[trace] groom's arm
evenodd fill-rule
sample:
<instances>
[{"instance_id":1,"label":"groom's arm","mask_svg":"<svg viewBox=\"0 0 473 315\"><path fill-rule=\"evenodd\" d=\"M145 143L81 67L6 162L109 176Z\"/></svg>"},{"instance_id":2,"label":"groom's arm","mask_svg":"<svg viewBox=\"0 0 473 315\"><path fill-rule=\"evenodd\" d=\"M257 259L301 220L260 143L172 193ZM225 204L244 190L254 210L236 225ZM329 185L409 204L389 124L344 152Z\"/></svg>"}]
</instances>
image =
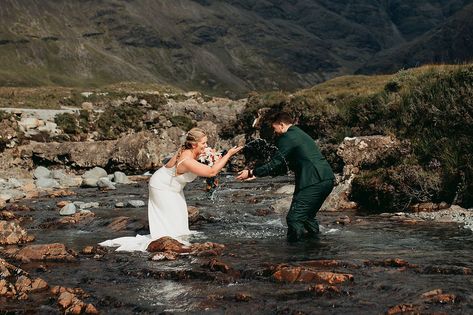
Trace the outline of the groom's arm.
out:
<instances>
[{"instance_id":1,"label":"groom's arm","mask_svg":"<svg viewBox=\"0 0 473 315\"><path fill-rule=\"evenodd\" d=\"M270 175L273 176L286 174L288 170L287 161L293 147L294 143L287 135L282 135L278 140L276 145L278 149L275 155L269 162L250 171L250 175L258 177L266 176Z\"/></svg>"}]
</instances>

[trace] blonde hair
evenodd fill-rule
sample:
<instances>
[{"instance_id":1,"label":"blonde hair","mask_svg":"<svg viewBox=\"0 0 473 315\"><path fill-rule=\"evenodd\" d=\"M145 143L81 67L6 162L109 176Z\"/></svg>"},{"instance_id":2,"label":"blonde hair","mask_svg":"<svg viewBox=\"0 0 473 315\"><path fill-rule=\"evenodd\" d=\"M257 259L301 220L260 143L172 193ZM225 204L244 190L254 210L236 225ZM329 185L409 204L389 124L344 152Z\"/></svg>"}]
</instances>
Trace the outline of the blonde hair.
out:
<instances>
[{"instance_id":1,"label":"blonde hair","mask_svg":"<svg viewBox=\"0 0 473 315\"><path fill-rule=\"evenodd\" d=\"M183 150L190 149L192 149L194 145L196 145L203 137L207 136L204 130L200 128L195 127L188 131L184 142L178 150L177 155L177 159L178 161Z\"/></svg>"}]
</instances>

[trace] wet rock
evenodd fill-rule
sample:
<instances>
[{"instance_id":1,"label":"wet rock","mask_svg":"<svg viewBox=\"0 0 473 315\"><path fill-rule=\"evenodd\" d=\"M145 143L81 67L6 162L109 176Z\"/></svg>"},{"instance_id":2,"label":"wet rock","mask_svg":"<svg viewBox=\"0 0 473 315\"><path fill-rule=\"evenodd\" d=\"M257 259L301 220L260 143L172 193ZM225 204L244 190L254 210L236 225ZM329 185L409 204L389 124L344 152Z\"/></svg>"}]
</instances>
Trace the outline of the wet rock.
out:
<instances>
[{"instance_id":1,"label":"wet rock","mask_svg":"<svg viewBox=\"0 0 473 315\"><path fill-rule=\"evenodd\" d=\"M194 223L198 221L200 217L199 214L200 213L197 207L192 206L188 206L187 208L188 214L188 219L190 224Z\"/></svg>"},{"instance_id":2,"label":"wet rock","mask_svg":"<svg viewBox=\"0 0 473 315\"><path fill-rule=\"evenodd\" d=\"M249 302L252 298L252 297L249 293L243 292L237 292L235 295L235 300L238 302Z\"/></svg>"},{"instance_id":3,"label":"wet rock","mask_svg":"<svg viewBox=\"0 0 473 315\"><path fill-rule=\"evenodd\" d=\"M82 249L81 253L86 255L90 255L95 253L95 249L94 246L87 246Z\"/></svg>"},{"instance_id":4,"label":"wet rock","mask_svg":"<svg viewBox=\"0 0 473 315\"><path fill-rule=\"evenodd\" d=\"M418 306L411 304L400 304L390 308L386 311L386 315L404 314L408 313L408 314L412 313L416 314L419 313L419 306Z\"/></svg>"},{"instance_id":5,"label":"wet rock","mask_svg":"<svg viewBox=\"0 0 473 315\"><path fill-rule=\"evenodd\" d=\"M191 245L191 253L192 255L203 256L209 255L210 256L220 255L225 248L225 245L217 243L209 242L205 242L207 243L195 243Z\"/></svg>"},{"instance_id":6,"label":"wet rock","mask_svg":"<svg viewBox=\"0 0 473 315\"><path fill-rule=\"evenodd\" d=\"M126 205L122 202L117 202L116 204L115 202L115 207L118 208L124 208L125 206Z\"/></svg>"},{"instance_id":7,"label":"wet rock","mask_svg":"<svg viewBox=\"0 0 473 315\"><path fill-rule=\"evenodd\" d=\"M177 259L178 253L170 252L159 252L155 254L151 257L152 262L153 261L161 261L165 260L172 261Z\"/></svg>"},{"instance_id":8,"label":"wet rock","mask_svg":"<svg viewBox=\"0 0 473 315\"><path fill-rule=\"evenodd\" d=\"M67 216L72 215L76 213L76 207L74 203L71 203L67 204L61 209L59 213L63 216Z\"/></svg>"},{"instance_id":9,"label":"wet rock","mask_svg":"<svg viewBox=\"0 0 473 315\"><path fill-rule=\"evenodd\" d=\"M119 231L126 230L128 227L133 221L131 218L123 216L121 216L116 218L110 223L106 226L114 231Z\"/></svg>"},{"instance_id":10,"label":"wet rock","mask_svg":"<svg viewBox=\"0 0 473 315\"><path fill-rule=\"evenodd\" d=\"M332 285L321 284L317 284L315 285L311 285L308 289L308 291L312 291L316 293L316 294L320 296L330 294L334 294L339 295L341 292L340 288L337 287Z\"/></svg>"},{"instance_id":11,"label":"wet rock","mask_svg":"<svg viewBox=\"0 0 473 315\"><path fill-rule=\"evenodd\" d=\"M174 239L166 236L153 241L148 245L147 250L149 252L168 252L183 253L187 253L191 251L191 249L187 247L185 247L185 245Z\"/></svg>"},{"instance_id":12,"label":"wet rock","mask_svg":"<svg viewBox=\"0 0 473 315\"><path fill-rule=\"evenodd\" d=\"M417 267L417 265L413 265L402 259L398 258L389 258L391 259L386 259L382 261L365 261L364 264L366 266L374 266L391 267L395 267L400 268L404 267L415 268Z\"/></svg>"},{"instance_id":13,"label":"wet rock","mask_svg":"<svg viewBox=\"0 0 473 315\"><path fill-rule=\"evenodd\" d=\"M351 218L348 216L342 216L344 217L340 217L334 222L337 224L343 225L347 225L351 223Z\"/></svg>"},{"instance_id":14,"label":"wet rock","mask_svg":"<svg viewBox=\"0 0 473 315\"><path fill-rule=\"evenodd\" d=\"M0 223L0 245L20 244L30 242L36 238L32 235L29 235L17 222L13 221L5 221L1 220Z\"/></svg>"},{"instance_id":15,"label":"wet rock","mask_svg":"<svg viewBox=\"0 0 473 315\"><path fill-rule=\"evenodd\" d=\"M455 303L456 299L457 299L456 295L443 293L444 292L440 289L436 289L422 294L421 297L422 298L428 303L432 303L445 304Z\"/></svg>"},{"instance_id":16,"label":"wet rock","mask_svg":"<svg viewBox=\"0 0 473 315\"><path fill-rule=\"evenodd\" d=\"M136 208L143 207L145 206L145 202L141 200L129 200L127 203L128 206Z\"/></svg>"},{"instance_id":17,"label":"wet rock","mask_svg":"<svg viewBox=\"0 0 473 315\"><path fill-rule=\"evenodd\" d=\"M423 274L438 274L457 275L472 275L473 273L472 269L467 267L459 266L427 266L417 271Z\"/></svg>"},{"instance_id":18,"label":"wet rock","mask_svg":"<svg viewBox=\"0 0 473 315\"><path fill-rule=\"evenodd\" d=\"M224 273L229 273L234 270L231 266L226 263L215 258L212 258L206 263L201 266L204 267L205 267L211 270L212 271L218 271Z\"/></svg>"},{"instance_id":19,"label":"wet rock","mask_svg":"<svg viewBox=\"0 0 473 315\"><path fill-rule=\"evenodd\" d=\"M80 223L85 224L90 222L95 218L95 214L93 212L86 210L80 210L80 212L76 212L71 216L66 216L62 218L57 222L60 224L75 224Z\"/></svg>"},{"instance_id":20,"label":"wet rock","mask_svg":"<svg viewBox=\"0 0 473 315\"><path fill-rule=\"evenodd\" d=\"M256 209L254 215L263 217L266 216L267 216L273 213L272 209L266 208L259 208L261 209Z\"/></svg>"},{"instance_id":21,"label":"wet rock","mask_svg":"<svg viewBox=\"0 0 473 315\"><path fill-rule=\"evenodd\" d=\"M67 249L64 244L56 243L51 244L31 245L24 247L17 252L14 256L14 258L23 262L38 261L52 261L71 262L76 260L75 253Z\"/></svg>"},{"instance_id":22,"label":"wet rock","mask_svg":"<svg viewBox=\"0 0 473 315\"><path fill-rule=\"evenodd\" d=\"M278 281L292 283L297 281L298 282L310 283L311 282L326 282L330 284L341 283L348 281L353 281L353 275L349 274L335 273L334 272L318 271L313 270L299 267L283 267L277 271L273 274L273 278Z\"/></svg>"},{"instance_id":23,"label":"wet rock","mask_svg":"<svg viewBox=\"0 0 473 315\"><path fill-rule=\"evenodd\" d=\"M62 208L67 205L71 203L70 201L62 200L63 201L59 201L56 203L56 207Z\"/></svg>"}]
</instances>

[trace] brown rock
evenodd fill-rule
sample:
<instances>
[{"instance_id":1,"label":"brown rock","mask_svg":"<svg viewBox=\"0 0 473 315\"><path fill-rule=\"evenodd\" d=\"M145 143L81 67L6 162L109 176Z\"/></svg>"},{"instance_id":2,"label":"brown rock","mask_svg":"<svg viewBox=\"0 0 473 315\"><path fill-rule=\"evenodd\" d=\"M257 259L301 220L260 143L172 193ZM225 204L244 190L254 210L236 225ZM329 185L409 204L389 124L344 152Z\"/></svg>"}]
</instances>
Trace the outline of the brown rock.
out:
<instances>
[{"instance_id":1,"label":"brown rock","mask_svg":"<svg viewBox=\"0 0 473 315\"><path fill-rule=\"evenodd\" d=\"M6 205L6 201L4 199L0 198L0 209L4 209Z\"/></svg>"},{"instance_id":2,"label":"brown rock","mask_svg":"<svg viewBox=\"0 0 473 315\"><path fill-rule=\"evenodd\" d=\"M99 314L98 310L95 307L95 306L89 303L86 307L85 312L87 314Z\"/></svg>"},{"instance_id":3,"label":"brown rock","mask_svg":"<svg viewBox=\"0 0 473 315\"><path fill-rule=\"evenodd\" d=\"M223 273L228 273L233 270L233 268L227 264L217 259L213 258L206 263L201 266L209 268L212 271L219 271Z\"/></svg>"},{"instance_id":4,"label":"brown rock","mask_svg":"<svg viewBox=\"0 0 473 315\"><path fill-rule=\"evenodd\" d=\"M56 190L50 193L49 196L49 197L53 198L60 197L71 196L76 195L76 193L70 190L64 189L59 189L61 190Z\"/></svg>"},{"instance_id":5,"label":"brown rock","mask_svg":"<svg viewBox=\"0 0 473 315\"><path fill-rule=\"evenodd\" d=\"M147 251L150 252L168 252L183 253L187 253L191 251L191 249L187 247L186 248L183 244L176 240L170 237L165 236L167 237L163 237L151 242L148 246Z\"/></svg>"},{"instance_id":6,"label":"brown rock","mask_svg":"<svg viewBox=\"0 0 473 315\"><path fill-rule=\"evenodd\" d=\"M20 227L18 223L14 221L5 221L1 220L0 223L0 245L20 244L30 242L34 240L34 236L27 233L24 229Z\"/></svg>"},{"instance_id":7,"label":"brown rock","mask_svg":"<svg viewBox=\"0 0 473 315\"><path fill-rule=\"evenodd\" d=\"M62 218L57 222L60 224L76 224L80 222L85 223L91 222L94 218L95 217L95 213L86 211L87 212L78 212L72 215L73 216L67 216Z\"/></svg>"},{"instance_id":8,"label":"brown rock","mask_svg":"<svg viewBox=\"0 0 473 315\"><path fill-rule=\"evenodd\" d=\"M334 293L335 294L340 294L341 292L339 288L335 286L323 284L318 284L311 286L307 289L310 291L314 291L317 295L322 295Z\"/></svg>"},{"instance_id":9,"label":"brown rock","mask_svg":"<svg viewBox=\"0 0 473 315\"><path fill-rule=\"evenodd\" d=\"M194 223L198 221L199 217L199 211L197 207L192 206L188 206L187 209L188 213L188 217L189 223Z\"/></svg>"},{"instance_id":10,"label":"brown rock","mask_svg":"<svg viewBox=\"0 0 473 315\"><path fill-rule=\"evenodd\" d=\"M354 277L350 274L345 274L329 272L317 272L317 278L324 281L328 282L330 284L342 283L348 281L353 281Z\"/></svg>"},{"instance_id":11,"label":"brown rock","mask_svg":"<svg viewBox=\"0 0 473 315\"><path fill-rule=\"evenodd\" d=\"M72 305L74 300L77 299L74 294L73 294L69 292L65 291L61 293L58 299L58 303L63 309L67 309L68 308Z\"/></svg>"},{"instance_id":12,"label":"brown rock","mask_svg":"<svg viewBox=\"0 0 473 315\"><path fill-rule=\"evenodd\" d=\"M151 260L156 261L161 261L165 260L172 261L177 259L177 257L179 254L172 252L158 252L151 257Z\"/></svg>"},{"instance_id":13,"label":"brown rock","mask_svg":"<svg viewBox=\"0 0 473 315\"><path fill-rule=\"evenodd\" d=\"M48 286L47 282L40 278L37 278L32 282L31 287L31 291L33 292L37 292L42 291L48 289L49 286Z\"/></svg>"},{"instance_id":14,"label":"brown rock","mask_svg":"<svg viewBox=\"0 0 473 315\"><path fill-rule=\"evenodd\" d=\"M24 262L35 261L57 261L68 262L75 261L75 254L71 251L67 249L64 244L56 243L51 244L37 245L30 245L23 248L14 255L14 258L20 260Z\"/></svg>"},{"instance_id":15,"label":"brown rock","mask_svg":"<svg viewBox=\"0 0 473 315\"><path fill-rule=\"evenodd\" d=\"M330 272L321 271L317 271L309 269L305 269L301 267L282 267L273 274L273 278L278 281L293 283L294 282L301 282L308 283L316 281L321 281L326 282L330 284L341 283L348 281L353 281L353 275L349 274L336 273Z\"/></svg>"},{"instance_id":16,"label":"brown rock","mask_svg":"<svg viewBox=\"0 0 473 315\"><path fill-rule=\"evenodd\" d=\"M7 206L7 210L10 211L14 212L23 211L31 211L31 208L26 205L22 204L15 203L11 203Z\"/></svg>"},{"instance_id":17,"label":"brown rock","mask_svg":"<svg viewBox=\"0 0 473 315\"><path fill-rule=\"evenodd\" d=\"M133 221L131 218L124 216L120 216L113 220L107 227L113 230L114 231L121 231L126 229L129 224Z\"/></svg>"},{"instance_id":18,"label":"brown rock","mask_svg":"<svg viewBox=\"0 0 473 315\"><path fill-rule=\"evenodd\" d=\"M92 246L87 246L83 248L81 252L82 254L89 255L94 254L95 250L96 249Z\"/></svg>"},{"instance_id":19,"label":"brown rock","mask_svg":"<svg viewBox=\"0 0 473 315\"><path fill-rule=\"evenodd\" d=\"M440 289L437 289L430 291L423 294L420 296L424 299L429 303L437 303L442 304L455 303L456 297L457 299L456 295L443 293L444 292Z\"/></svg>"},{"instance_id":20,"label":"brown rock","mask_svg":"<svg viewBox=\"0 0 473 315\"><path fill-rule=\"evenodd\" d=\"M407 313L414 313L418 311L419 307L411 304L399 304L387 310L386 315L402 314Z\"/></svg>"},{"instance_id":21,"label":"brown rock","mask_svg":"<svg viewBox=\"0 0 473 315\"><path fill-rule=\"evenodd\" d=\"M20 276L19 278L18 276L16 283L15 282L15 287L18 292L28 292L32 289L31 284L32 286L32 282L31 279L25 276Z\"/></svg>"},{"instance_id":22,"label":"brown rock","mask_svg":"<svg viewBox=\"0 0 473 315\"><path fill-rule=\"evenodd\" d=\"M253 297L249 294L245 292L239 292L235 294L235 300L238 302L247 302L251 300L252 298Z\"/></svg>"},{"instance_id":23,"label":"brown rock","mask_svg":"<svg viewBox=\"0 0 473 315\"><path fill-rule=\"evenodd\" d=\"M286 267L276 271L273 275L273 276L277 281L288 282L292 283L293 282L297 280L303 268L299 267Z\"/></svg>"},{"instance_id":24,"label":"brown rock","mask_svg":"<svg viewBox=\"0 0 473 315\"><path fill-rule=\"evenodd\" d=\"M13 212L9 211L5 211L7 210L0 212L0 219L3 220L12 220L16 218L15 214Z\"/></svg>"},{"instance_id":25,"label":"brown rock","mask_svg":"<svg viewBox=\"0 0 473 315\"><path fill-rule=\"evenodd\" d=\"M17 292L14 285L13 285L6 280L4 279L0 279L0 296L3 296L7 298L13 298L15 295L16 297Z\"/></svg>"},{"instance_id":26,"label":"brown rock","mask_svg":"<svg viewBox=\"0 0 473 315\"><path fill-rule=\"evenodd\" d=\"M58 201L56 204L56 205L58 208L62 208L67 205L70 204L70 201L62 200L63 201Z\"/></svg>"}]
</instances>

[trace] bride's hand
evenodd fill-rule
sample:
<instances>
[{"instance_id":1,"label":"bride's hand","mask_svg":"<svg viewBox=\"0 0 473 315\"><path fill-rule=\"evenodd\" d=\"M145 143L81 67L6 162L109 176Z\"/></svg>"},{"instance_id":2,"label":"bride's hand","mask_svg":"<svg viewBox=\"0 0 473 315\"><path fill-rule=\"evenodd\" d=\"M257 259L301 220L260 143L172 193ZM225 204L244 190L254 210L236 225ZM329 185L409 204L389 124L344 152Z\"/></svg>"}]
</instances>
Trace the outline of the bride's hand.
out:
<instances>
[{"instance_id":1,"label":"bride's hand","mask_svg":"<svg viewBox=\"0 0 473 315\"><path fill-rule=\"evenodd\" d=\"M229 153L231 157L232 156L240 151L243 147L244 146L235 146L233 147L228 150L228 155Z\"/></svg>"}]
</instances>

